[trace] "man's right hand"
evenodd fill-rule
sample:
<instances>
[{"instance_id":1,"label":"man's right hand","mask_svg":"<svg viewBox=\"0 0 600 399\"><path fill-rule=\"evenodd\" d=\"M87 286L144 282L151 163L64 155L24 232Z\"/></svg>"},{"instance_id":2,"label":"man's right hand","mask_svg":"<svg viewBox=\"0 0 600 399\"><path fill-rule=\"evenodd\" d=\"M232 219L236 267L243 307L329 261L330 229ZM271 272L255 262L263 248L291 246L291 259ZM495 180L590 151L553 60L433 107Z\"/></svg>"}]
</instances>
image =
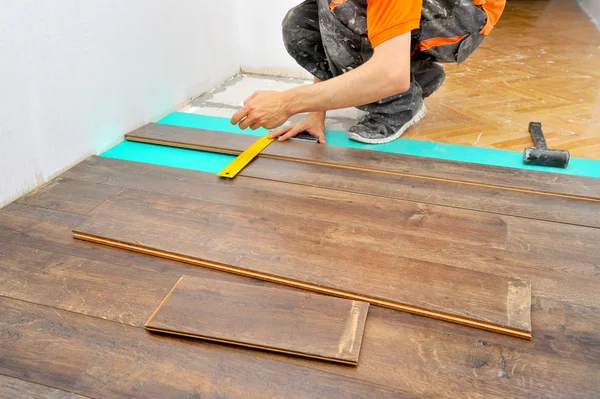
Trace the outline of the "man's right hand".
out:
<instances>
[{"instance_id":1,"label":"man's right hand","mask_svg":"<svg viewBox=\"0 0 600 399\"><path fill-rule=\"evenodd\" d=\"M325 132L325 112L311 112L305 120L293 123L289 125L276 129L269 134L269 138L278 138L279 141L285 141L290 138L295 136L301 132L305 131L318 138L320 143L326 143Z\"/></svg>"}]
</instances>

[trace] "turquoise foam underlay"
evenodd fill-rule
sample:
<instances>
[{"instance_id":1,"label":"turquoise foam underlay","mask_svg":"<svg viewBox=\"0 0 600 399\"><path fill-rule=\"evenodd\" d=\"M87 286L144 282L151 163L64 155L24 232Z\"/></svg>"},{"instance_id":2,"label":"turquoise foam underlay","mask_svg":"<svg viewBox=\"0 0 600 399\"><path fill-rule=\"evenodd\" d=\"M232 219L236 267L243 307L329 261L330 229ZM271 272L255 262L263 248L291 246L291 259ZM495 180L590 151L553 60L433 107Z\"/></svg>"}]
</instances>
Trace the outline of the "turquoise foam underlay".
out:
<instances>
[{"instance_id":1,"label":"turquoise foam underlay","mask_svg":"<svg viewBox=\"0 0 600 399\"><path fill-rule=\"evenodd\" d=\"M600 178L600 161L582 158L572 158L566 169L532 166L523 164L521 152L439 143L402 138L390 143L379 145L371 145L359 143L349 140L344 131L327 130L327 145L348 147L456 161L557 173ZM200 151L124 141L101 155L108 157L216 173L228 164L235 157L228 155L216 154ZM240 129L226 118L179 112L175 112L162 119L157 123L193 128L259 136L266 134L267 130L261 128L254 131Z\"/></svg>"}]
</instances>

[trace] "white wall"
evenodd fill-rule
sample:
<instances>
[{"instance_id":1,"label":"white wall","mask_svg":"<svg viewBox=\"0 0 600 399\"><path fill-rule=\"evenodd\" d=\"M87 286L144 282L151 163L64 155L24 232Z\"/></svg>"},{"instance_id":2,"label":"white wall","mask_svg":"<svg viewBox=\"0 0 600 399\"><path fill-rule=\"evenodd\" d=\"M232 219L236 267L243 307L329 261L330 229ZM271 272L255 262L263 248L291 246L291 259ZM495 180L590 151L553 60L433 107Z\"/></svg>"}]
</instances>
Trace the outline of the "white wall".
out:
<instances>
[{"instance_id":1,"label":"white wall","mask_svg":"<svg viewBox=\"0 0 600 399\"><path fill-rule=\"evenodd\" d=\"M241 68L243 72L292 77L311 77L308 73L297 64L294 59L289 56L283 44L281 23L288 10L302 2L302 0L247 0L240 0L238 9L239 39L241 46Z\"/></svg>"},{"instance_id":2,"label":"white wall","mask_svg":"<svg viewBox=\"0 0 600 399\"><path fill-rule=\"evenodd\" d=\"M0 2L0 207L27 192L90 155L103 151L122 138L123 134L158 118L222 82L239 70L238 38L235 18L231 18L230 3L207 0L179 0L175 2L160 0L21 0Z\"/></svg>"},{"instance_id":3,"label":"white wall","mask_svg":"<svg viewBox=\"0 0 600 399\"><path fill-rule=\"evenodd\" d=\"M595 24L600 30L600 0L578 0L583 9L585 10Z\"/></svg>"}]
</instances>

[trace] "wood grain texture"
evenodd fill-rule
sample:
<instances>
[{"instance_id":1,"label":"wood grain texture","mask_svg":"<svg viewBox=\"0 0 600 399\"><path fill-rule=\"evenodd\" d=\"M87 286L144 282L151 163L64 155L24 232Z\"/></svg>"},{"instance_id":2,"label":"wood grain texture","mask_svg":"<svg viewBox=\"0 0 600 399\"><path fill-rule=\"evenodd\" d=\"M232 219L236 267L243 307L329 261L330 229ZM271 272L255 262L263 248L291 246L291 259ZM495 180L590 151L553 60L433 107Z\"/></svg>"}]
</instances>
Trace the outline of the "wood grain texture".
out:
<instances>
[{"instance_id":1,"label":"wood grain texture","mask_svg":"<svg viewBox=\"0 0 600 399\"><path fill-rule=\"evenodd\" d=\"M91 211L119 190L118 188L104 185L99 185L91 183L76 182L64 177L59 177L47 183L31 193L17 200L17 203L72 213L84 215Z\"/></svg>"},{"instance_id":2,"label":"wood grain texture","mask_svg":"<svg viewBox=\"0 0 600 399\"><path fill-rule=\"evenodd\" d=\"M501 216L412 202L383 198L375 198L369 195L348 193L331 190L240 177L231 181L218 179L212 174L104 158L94 158L69 173L74 178L98 180L103 179L109 184L144 191L149 191L234 205L242 204L280 213L284 208L286 213L304 216L308 207L312 216L326 220L379 228L398 234L399 229L405 234L426 238L434 237L456 242L477 244L495 248L506 248L507 228L505 221ZM287 206L292 202L298 206L293 207Z\"/></svg>"},{"instance_id":3,"label":"wood grain texture","mask_svg":"<svg viewBox=\"0 0 600 399\"><path fill-rule=\"evenodd\" d=\"M17 398L22 399L81 399L85 397L68 392L29 382L22 380L0 375L0 399L13 399Z\"/></svg>"},{"instance_id":4,"label":"wood grain texture","mask_svg":"<svg viewBox=\"0 0 600 399\"><path fill-rule=\"evenodd\" d=\"M158 306L178 279L172 276L165 276L154 274L141 274L135 269L119 267L108 263L0 242L0 295L38 303L42 302L48 306L119 322L126 320L128 324L140 325L148 319L154 310L148 303ZM127 303L127 315L123 313L120 303ZM114 284L108 285L107 278Z\"/></svg>"},{"instance_id":5,"label":"wood grain texture","mask_svg":"<svg viewBox=\"0 0 600 399\"><path fill-rule=\"evenodd\" d=\"M319 370L408 391L419 397L454 398L458 396L495 398L522 397L591 398L600 389L596 366L600 361L600 306L590 307L581 303L600 303L600 291L589 291L599 287L597 272L581 278L583 270L568 262L556 261L543 270L518 266L511 268L511 264L489 260L480 266L509 277L517 270L530 279L535 292L532 305L533 341L527 341L449 323L442 330L438 321L378 307L370 309L362 346L360 363L356 368L241 348L220 347L227 353L244 353L254 357L281 360ZM110 259L118 266L135 269L140 273L162 273L169 279L165 286L183 274L208 275L248 284L269 285L268 283L158 258L70 239L71 230L64 227L81 216L15 204L0 209L0 240L16 240L23 244L47 247L54 245L56 249L106 261ZM128 302L97 301L95 313L100 314L110 311L123 315L122 323L143 327L138 318L128 311ZM54 289L67 295L69 286L64 284L62 279L30 279L27 286L32 292ZM113 279L109 269L101 278L109 292L118 290L119 279ZM477 262L446 255L447 260L468 266L478 266ZM53 305L52 297L38 295L30 297L35 303ZM106 374L96 373L88 377L88 385L105 380ZM189 348L197 344L191 340L165 339ZM145 384L146 373L132 377L132 384ZM148 310L155 310L155 300L148 296L146 303ZM54 369L57 363L47 362L36 370ZM154 358L144 359L147 368L156 369ZM34 323L22 327L25 334L38 326ZM83 300L89 301L86 290L79 292ZM217 390L220 385L220 380L212 384ZM5 350L17 351L12 344ZM198 342L201 346L214 344ZM24 271L29 262L23 262Z\"/></svg>"},{"instance_id":6,"label":"wood grain texture","mask_svg":"<svg viewBox=\"0 0 600 399\"><path fill-rule=\"evenodd\" d=\"M477 50L461 65L444 64L448 76L439 91L425 100L428 110L426 117L403 134L405 138L429 141L512 150L522 153L524 147L533 141L527 130L528 123L533 120L541 121L550 147L570 150L572 156L600 159L600 111L598 94L600 90L600 73L597 67L600 63L600 33L575 0L509 0L498 24Z\"/></svg>"},{"instance_id":7,"label":"wood grain texture","mask_svg":"<svg viewBox=\"0 0 600 399\"><path fill-rule=\"evenodd\" d=\"M167 193L168 189L174 188L180 196L200 196L218 201L219 196L195 190L195 183L212 184L211 188L221 193L237 186L248 187L260 184L247 182L248 177L271 181L262 185L271 189L281 191L291 186L279 184L284 182L311 187L370 195L372 204L378 204L381 197L433 205L438 205L476 211L594 227L600 227L600 207L594 202L526 193L514 192L483 187L465 187L436 181L428 181L407 177L382 175L365 172L263 158L256 159L241 172L234 182L220 181L213 175L190 170L102 157L92 156L63 174L70 178L107 185Z\"/></svg>"},{"instance_id":8,"label":"wood grain texture","mask_svg":"<svg viewBox=\"0 0 600 399\"><path fill-rule=\"evenodd\" d=\"M395 398L412 397L403 392L331 373L257 356L221 345L208 345L187 340L166 338L147 333L144 329L2 297L0 301L0 333L2 337L0 344L0 373L17 378L27 375L30 381L83 395L101 398L128 397L132 398L213 397L242 398L362 398L373 396L380 398Z\"/></svg>"},{"instance_id":9,"label":"wood grain texture","mask_svg":"<svg viewBox=\"0 0 600 399\"><path fill-rule=\"evenodd\" d=\"M388 175L415 177L425 180L443 181L450 184L480 187L492 187L512 191L536 193L561 197L574 197L600 202L600 179L585 177L460 162L349 148L324 145L294 141L281 142L275 141L258 156L340 168L357 170ZM150 124L125 135L127 140L230 154L239 154L256 140L256 136L251 136L158 124Z\"/></svg>"},{"instance_id":10,"label":"wood grain texture","mask_svg":"<svg viewBox=\"0 0 600 399\"><path fill-rule=\"evenodd\" d=\"M350 226L313 217L309 208L302 216L289 215L283 208L279 213L243 206L234 206L125 189L95 210L92 217L73 230L74 237L266 280L384 306L530 339L530 283L515 278L507 279L498 276L409 259L401 256L402 248L395 245L393 235L368 227Z\"/></svg>"},{"instance_id":11,"label":"wood grain texture","mask_svg":"<svg viewBox=\"0 0 600 399\"><path fill-rule=\"evenodd\" d=\"M361 343L369 305L368 303L302 292L296 292L285 289L211 280L196 277L182 276L146 324L147 330L216 341L354 365L358 364Z\"/></svg>"}]
</instances>

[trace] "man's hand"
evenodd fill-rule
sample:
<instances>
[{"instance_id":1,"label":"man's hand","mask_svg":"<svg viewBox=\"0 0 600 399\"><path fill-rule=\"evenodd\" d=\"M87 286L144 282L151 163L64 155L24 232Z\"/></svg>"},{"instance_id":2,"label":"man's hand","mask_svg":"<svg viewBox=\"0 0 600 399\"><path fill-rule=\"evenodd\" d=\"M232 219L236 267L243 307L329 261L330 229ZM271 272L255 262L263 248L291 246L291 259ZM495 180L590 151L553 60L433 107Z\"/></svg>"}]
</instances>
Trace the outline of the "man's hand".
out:
<instances>
[{"instance_id":1,"label":"man's hand","mask_svg":"<svg viewBox=\"0 0 600 399\"><path fill-rule=\"evenodd\" d=\"M325 134L325 112L312 112L306 119L275 130L269 134L269 138L275 138L279 137L278 141L285 141L290 138L295 136L301 132L305 131L318 138L320 143L326 143Z\"/></svg>"},{"instance_id":2,"label":"man's hand","mask_svg":"<svg viewBox=\"0 0 600 399\"><path fill-rule=\"evenodd\" d=\"M270 91L257 91L244 101L244 105L240 110L235 113L231 119L231 124L239 124L239 127L243 130L249 127L253 130L262 127L269 129L278 127L285 123L292 114L288 110L288 96L286 92Z\"/></svg>"}]
</instances>

